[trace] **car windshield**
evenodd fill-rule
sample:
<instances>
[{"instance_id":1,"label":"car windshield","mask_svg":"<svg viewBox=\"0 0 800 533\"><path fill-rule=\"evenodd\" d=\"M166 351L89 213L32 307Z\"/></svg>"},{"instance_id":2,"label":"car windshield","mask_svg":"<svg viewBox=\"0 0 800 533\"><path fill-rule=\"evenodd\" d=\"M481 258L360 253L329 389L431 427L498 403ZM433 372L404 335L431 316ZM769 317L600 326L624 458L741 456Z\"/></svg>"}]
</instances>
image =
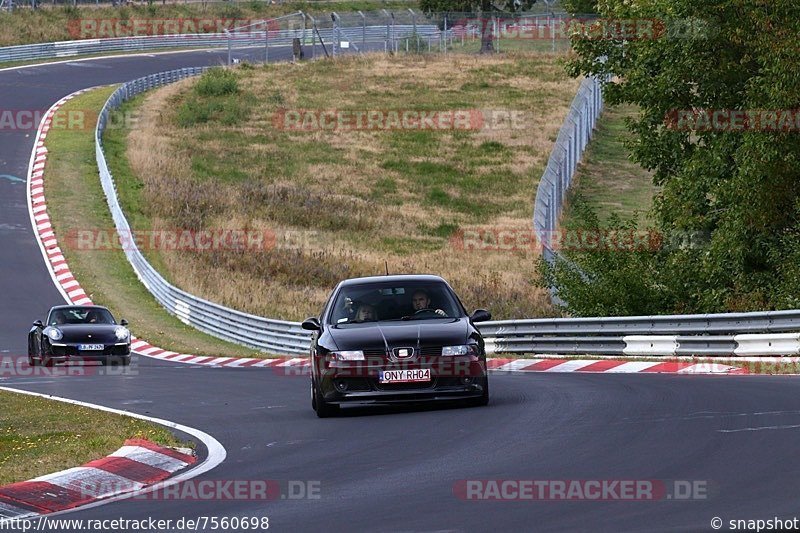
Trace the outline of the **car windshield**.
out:
<instances>
[{"instance_id":1,"label":"car windshield","mask_svg":"<svg viewBox=\"0 0 800 533\"><path fill-rule=\"evenodd\" d=\"M67 309L56 309L51 312L48 322L48 326L53 326L75 324L115 324L115 320L108 310L95 308L69 308Z\"/></svg>"},{"instance_id":2,"label":"car windshield","mask_svg":"<svg viewBox=\"0 0 800 533\"><path fill-rule=\"evenodd\" d=\"M387 282L387 283L346 286L338 294L329 317L330 323L339 325L345 324L395 320L412 320L463 317L463 310L445 283L427 282Z\"/></svg>"}]
</instances>

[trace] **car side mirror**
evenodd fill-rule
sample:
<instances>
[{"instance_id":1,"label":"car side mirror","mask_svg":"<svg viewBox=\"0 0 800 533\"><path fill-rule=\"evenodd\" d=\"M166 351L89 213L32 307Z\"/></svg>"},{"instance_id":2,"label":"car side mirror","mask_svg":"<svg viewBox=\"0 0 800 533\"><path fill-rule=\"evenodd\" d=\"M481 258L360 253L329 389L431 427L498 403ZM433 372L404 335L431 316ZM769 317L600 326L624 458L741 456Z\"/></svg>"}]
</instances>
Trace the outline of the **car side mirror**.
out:
<instances>
[{"instance_id":1,"label":"car side mirror","mask_svg":"<svg viewBox=\"0 0 800 533\"><path fill-rule=\"evenodd\" d=\"M120 325L124 327L129 325L127 324L129 324L127 320L121 318Z\"/></svg>"},{"instance_id":2,"label":"car side mirror","mask_svg":"<svg viewBox=\"0 0 800 533\"><path fill-rule=\"evenodd\" d=\"M476 323L479 322L483 322L491 320L491 313L484 309L476 309L470 317L471 321Z\"/></svg>"},{"instance_id":3,"label":"car side mirror","mask_svg":"<svg viewBox=\"0 0 800 533\"><path fill-rule=\"evenodd\" d=\"M42 321L41 320L37 320L33 322L33 326L39 328L43 328L44 326Z\"/></svg>"},{"instance_id":4,"label":"car side mirror","mask_svg":"<svg viewBox=\"0 0 800 533\"><path fill-rule=\"evenodd\" d=\"M302 329L312 331L321 331L321 325L319 321L316 317L310 317L303 321L301 325Z\"/></svg>"}]
</instances>

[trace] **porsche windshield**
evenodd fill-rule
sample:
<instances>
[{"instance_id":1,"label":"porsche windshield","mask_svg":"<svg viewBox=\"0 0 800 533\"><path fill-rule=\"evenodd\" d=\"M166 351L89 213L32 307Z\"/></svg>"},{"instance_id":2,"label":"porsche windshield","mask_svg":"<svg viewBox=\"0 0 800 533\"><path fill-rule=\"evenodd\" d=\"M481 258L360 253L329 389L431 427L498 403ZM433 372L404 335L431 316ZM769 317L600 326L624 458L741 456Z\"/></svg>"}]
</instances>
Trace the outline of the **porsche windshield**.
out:
<instances>
[{"instance_id":1,"label":"porsche windshield","mask_svg":"<svg viewBox=\"0 0 800 533\"><path fill-rule=\"evenodd\" d=\"M48 325L52 326L76 324L116 324L110 312L104 309L92 308L69 308L67 309L57 309L52 311L48 321Z\"/></svg>"},{"instance_id":2,"label":"porsche windshield","mask_svg":"<svg viewBox=\"0 0 800 533\"><path fill-rule=\"evenodd\" d=\"M462 307L446 285L442 283L420 282L396 282L391 283L345 286L339 293L329 316L330 323L338 325L393 320L410 320L452 318L459 318L465 316Z\"/></svg>"}]
</instances>

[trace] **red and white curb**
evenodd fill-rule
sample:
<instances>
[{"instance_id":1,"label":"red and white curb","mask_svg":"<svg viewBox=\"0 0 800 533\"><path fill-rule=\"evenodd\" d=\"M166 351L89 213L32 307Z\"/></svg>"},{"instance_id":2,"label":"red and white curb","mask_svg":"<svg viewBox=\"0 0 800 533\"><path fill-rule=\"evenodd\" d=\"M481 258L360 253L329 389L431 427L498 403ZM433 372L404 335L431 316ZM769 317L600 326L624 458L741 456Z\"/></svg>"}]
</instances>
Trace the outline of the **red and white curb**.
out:
<instances>
[{"instance_id":1,"label":"red and white curb","mask_svg":"<svg viewBox=\"0 0 800 533\"><path fill-rule=\"evenodd\" d=\"M501 372L539 372L562 373L576 372L591 373L661 373L684 374L747 374L746 369L717 363L704 363L681 361L668 361L664 362L650 361L627 361L608 359L595 360L533 359L509 359L493 358L487 360L487 365L490 370Z\"/></svg>"},{"instance_id":2,"label":"red and white curb","mask_svg":"<svg viewBox=\"0 0 800 533\"><path fill-rule=\"evenodd\" d=\"M28 182L29 209L32 223L44 257L54 282L67 302L77 305L91 305L92 301L72 274L60 249L47 212L44 177L47 158L46 138L56 112L68 101L86 90L82 90L62 98L48 110L40 126L30 164ZM496 371L517 372L554 372L654 373L705 374L727 374L746 373L743 369L721 364L714 364L675 362L651 362L600 360L515 359L492 358L488 360L489 368ZM132 340L132 350L143 356L174 362L219 367L308 367L308 358L285 358L271 359L216 357L183 354L162 349L135 337Z\"/></svg>"},{"instance_id":3,"label":"red and white curb","mask_svg":"<svg viewBox=\"0 0 800 533\"><path fill-rule=\"evenodd\" d=\"M124 446L105 458L95 460L78 467L42 476L26 481L0 486L0 520L11 518L22 518L68 510L115 496L141 490L150 485L157 483L194 464L197 460L194 456L141 439L125 440Z\"/></svg>"}]
</instances>

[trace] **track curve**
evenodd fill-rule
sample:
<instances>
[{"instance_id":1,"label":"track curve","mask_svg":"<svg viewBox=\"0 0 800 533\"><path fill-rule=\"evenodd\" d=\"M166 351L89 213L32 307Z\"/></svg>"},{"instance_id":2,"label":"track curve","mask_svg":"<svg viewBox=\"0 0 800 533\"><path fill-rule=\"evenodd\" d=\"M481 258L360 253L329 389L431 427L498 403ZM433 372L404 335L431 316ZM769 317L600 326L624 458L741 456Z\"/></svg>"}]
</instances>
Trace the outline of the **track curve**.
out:
<instances>
[{"instance_id":1,"label":"track curve","mask_svg":"<svg viewBox=\"0 0 800 533\"><path fill-rule=\"evenodd\" d=\"M229 459L201 479L320 481L320 499L291 501L123 501L69 514L73 518L173 518L205 516L269 516L273 529L333 529L393 531L479 531L492 529L653 531L710 529L710 519L793 517L800 481L790 467L800 440L800 382L796 377L537 374L496 374L492 376L493 403L484 409L386 409L349 411L341 419L317 420L308 406L308 377L279 375L270 369L207 368L139 358L131 375L2 379L0 384L89 402L172 420L208 431L226 447ZM30 226L23 183L3 178L0 182L0 293L9 312L0 324L0 355L23 354L29 322L60 300L45 267ZM613 502L466 502L453 495L454 484L467 479L621 479L704 480L710 485L706 501ZM5 109L46 109L59 98L81 88L115 82L169 69L222 62L224 52L195 52L168 55L102 59L0 72L0 99ZM4 131L0 131L0 175L25 176L34 132Z\"/></svg>"}]
</instances>

